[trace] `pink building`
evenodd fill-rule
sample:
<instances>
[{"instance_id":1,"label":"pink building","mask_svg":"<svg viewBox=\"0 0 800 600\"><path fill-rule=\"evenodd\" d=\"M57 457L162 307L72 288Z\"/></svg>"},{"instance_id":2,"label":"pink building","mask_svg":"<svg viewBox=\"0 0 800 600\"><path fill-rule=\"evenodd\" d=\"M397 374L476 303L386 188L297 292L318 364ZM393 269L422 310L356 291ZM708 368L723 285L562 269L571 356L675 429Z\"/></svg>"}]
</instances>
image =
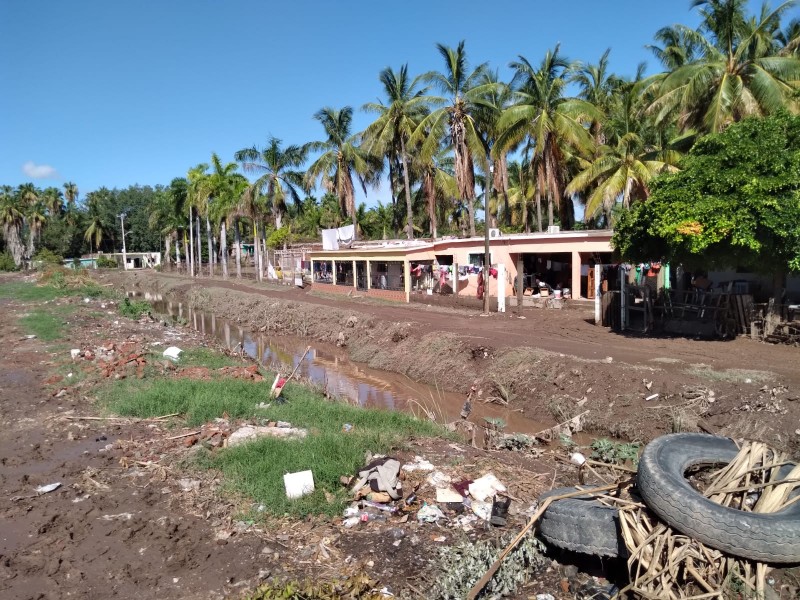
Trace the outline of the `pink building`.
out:
<instances>
[{"instance_id":1,"label":"pink building","mask_svg":"<svg viewBox=\"0 0 800 600\"><path fill-rule=\"evenodd\" d=\"M357 242L347 249L314 251L310 254L314 286L336 293L354 294L407 302L435 295L456 297L459 301L478 297L479 273L484 261L484 238L477 237L434 240L397 240L373 242ZM496 276L489 279L489 294L496 304L497 295L510 299L516 296L515 283L519 266L523 272L524 287L537 292L540 281L554 290L569 291L573 298L586 297L590 266L596 263L607 264L611 262L611 230L524 234L506 234L493 236L490 242L491 265Z\"/></svg>"}]
</instances>

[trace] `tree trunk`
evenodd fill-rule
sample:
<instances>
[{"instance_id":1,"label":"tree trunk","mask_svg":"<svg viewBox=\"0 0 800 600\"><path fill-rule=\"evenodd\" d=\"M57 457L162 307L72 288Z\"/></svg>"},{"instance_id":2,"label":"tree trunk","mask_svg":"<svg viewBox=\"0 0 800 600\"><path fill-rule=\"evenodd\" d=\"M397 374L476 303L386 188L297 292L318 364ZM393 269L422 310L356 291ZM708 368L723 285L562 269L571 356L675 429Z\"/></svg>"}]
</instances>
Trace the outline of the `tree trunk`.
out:
<instances>
[{"instance_id":1,"label":"tree trunk","mask_svg":"<svg viewBox=\"0 0 800 600\"><path fill-rule=\"evenodd\" d=\"M236 262L236 273L237 279L241 279L241 245L240 222L239 217L235 217L234 222L234 229L236 248L235 254Z\"/></svg>"},{"instance_id":2,"label":"tree trunk","mask_svg":"<svg viewBox=\"0 0 800 600\"><path fill-rule=\"evenodd\" d=\"M197 259L196 272L198 276L202 276L202 254L201 233L199 211L197 211L195 215L195 222L196 244L196 255Z\"/></svg>"},{"instance_id":3,"label":"tree trunk","mask_svg":"<svg viewBox=\"0 0 800 600\"><path fill-rule=\"evenodd\" d=\"M4 236L6 240L6 244L10 251L16 267L20 268L23 261L24 247L20 240L18 227L8 225L4 225Z\"/></svg>"},{"instance_id":4,"label":"tree trunk","mask_svg":"<svg viewBox=\"0 0 800 600\"><path fill-rule=\"evenodd\" d=\"M257 281L263 281L263 256L261 250L261 229L258 223L254 222L254 253L255 265L257 272Z\"/></svg>"},{"instance_id":5,"label":"tree trunk","mask_svg":"<svg viewBox=\"0 0 800 600\"><path fill-rule=\"evenodd\" d=\"M176 229L175 234L175 260L176 270L180 270L181 265L180 250L180 239L178 231Z\"/></svg>"},{"instance_id":6,"label":"tree trunk","mask_svg":"<svg viewBox=\"0 0 800 600\"><path fill-rule=\"evenodd\" d=\"M221 252L220 261L221 261L223 278L228 279L227 250L226 227L226 223L225 219L222 219L220 225L220 248Z\"/></svg>"},{"instance_id":7,"label":"tree trunk","mask_svg":"<svg viewBox=\"0 0 800 600\"><path fill-rule=\"evenodd\" d=\"M538 186L535 192L535 196L537 219L537 227L539 232L543 232L542 221L542 208L541 195Z\"/></svg>"},{"instance_id":8,"label":"tree trunk","mask_svg":"<svg viewBox=\"0 0 800 600\"><path fill-rule=\"evenodd\" d=\"M186 266L189 268L190 276L194 278L194 266L195 262L194 257L193 220L193 213L191 205L189 208L189 245L184 247L187 251L187 259L190 263Z\"/></svg>"},{"instance_id":9,"label":"tree trunk","mask_svg":"<svg viewBox=\"0 0 800 600\"><path fill-rule=\"evenodd\" d=\"M407 213L407 223L406 227L407 231L407 238L412 241L414 237L413 224L413 210L410 191L410 187L405 144L403 137L401 136L402 165L403 171Z\"/></svg>"},{"instance_id":10,"label":"tree trunk","mask_svg":"<svg viewBox=\"0 0 800 600\"><path fill-rule=\"evenodd\" d=\"M207 206L206 217L206 233L208 254L208 258L209 276L213 278L214 272L214 264L216 256L215 255L213 239L210 221L208 213L208 208Z\"/></svg>"},{"instance_id":11,"label":"tree trunk","mask_svg":"<svg viewBox=\"0 0 800 600\"><path fill-rule=\"evenodd\" d=\"M548 194L548 227L553 226L554 222L554 204L552 196Z\"/></svg>"},{"instance_id":12,"label":"tree trunk","mask_svg":"<svg viewBox=\"0 0 800 600\"><path fill-rule=\"evenodd\" d=\"M164 265L167 271L169 270L170 264L171 234L172 235L170 231L165 237L165 248Z\"/></svg>"},{"instance_id":13,"label":"tree trunk","mask_svg":"<svg viewBox=\"0 0 800 600\"><path fill-rule=\"evenodd\" d=\"M29 237L27 251L27 267L28 269L32 268L33 264L33 257L35 253L35 239L33 227L29 227Z\"/></svg>"},{"instance_id":14,"label":"tree trunk","mask_svg":"<svg viewBox=\"0 0 800 600\"><path fill-rule=\"evenodd\" d=\"M499 189L502 191L503 199L504 218L503 220L506 227L510 227L511 223L511 215L508 191L509 186L507 154L503 154L500 159L496 161L495 176L495 189Z\"/></svg>"}]
</instances>

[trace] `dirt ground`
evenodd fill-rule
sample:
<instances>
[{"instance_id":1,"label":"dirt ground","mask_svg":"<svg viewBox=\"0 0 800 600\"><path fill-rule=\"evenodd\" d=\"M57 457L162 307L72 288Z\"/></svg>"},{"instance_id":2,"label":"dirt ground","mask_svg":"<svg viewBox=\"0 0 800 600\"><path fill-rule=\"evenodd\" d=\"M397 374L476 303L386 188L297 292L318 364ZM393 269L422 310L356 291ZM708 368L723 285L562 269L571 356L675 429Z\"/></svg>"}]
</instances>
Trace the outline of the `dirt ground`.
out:
<instances>
[{"instance_id":1,"label":"dirt ground","mask_svg":"<svg viewBox=\"0 0 800 600\"><path fill-rule=\"evenodd\" d=\"M206 279L192 280L172 274L112 272L100 275L123 289L159 292L199 310L214 312L254 331L292 335L346 347L352 359L374 368L393 371L449 391L465 393L477 378L485 397L501 398L528 417L541 421L562 422L580 416L585 431L643 443L666 432L700 430L765 441L797 455L800 451L800 349L759 343L743 338L726 341L621 335L593 324L591 306L575 304L565 310L527 308L523 320L511 313L482 317L474 311L446 309L419 304L405 305L326 295L318 290Z\"/></svg>"},{"instance_id":2,"label":"dirt ground","mask_svg":"<svg viewBox=\"0 0 800 600\"><path fill-rule=\"evenodd\" d=\"M210 343L187 327L176 327L145 319L138 322L120 317L108 300L58 299L57 304L71 304L65 338L52 344L28 338L17 320L30 309L30 304L0 300L0 344L5 350L0 367L0 570L0 597L7 599L106 598L168 599L237 598L267 579L323 579L364 572L380 588L418 598L436 582L440 549L462 541L489 540L499 546L501 535L512 536L523 526L537 495L557 483L574 484L577 477L562 448L538 456L525 453L497 453L443 441L410 444L396 453L406 463L419 454L453 477L474 478L491 471L506 484L514 500L507 528L463 527L454 523L436 525L395 518L345 530L341 519L273 520L254 522L240 517L253 503L222 492L219 474L185 466L192 449L182 442L187 431L176 418L124 419L105 416L94 402L94 389L110 377L137 377L146 349L177 343L185 349ZM605 582L549 559L513 597L526 598L545 591L557 598L576 598L575 591ZM95 355L106 350L121 358L114 368L98 368ZM434 502L433 487L413 473L407 484L421 483L420 497ZM57 490L39 494L36 487L60 482ZM71 348L80 349L85 355L72 359Z\"/></svg>"}]
</instances>

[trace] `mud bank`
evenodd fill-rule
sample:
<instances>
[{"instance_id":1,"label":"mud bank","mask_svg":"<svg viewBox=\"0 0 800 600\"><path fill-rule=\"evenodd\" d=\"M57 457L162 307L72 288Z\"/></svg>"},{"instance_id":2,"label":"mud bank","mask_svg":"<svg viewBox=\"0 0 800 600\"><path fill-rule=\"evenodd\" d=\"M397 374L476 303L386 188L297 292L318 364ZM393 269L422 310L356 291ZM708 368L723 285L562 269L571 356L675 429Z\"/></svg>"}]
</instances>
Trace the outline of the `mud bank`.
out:
<instances>
[{"instance_id":1,"label":"mud bank","mask_svg":"<svg viewBox=\"0 0 800 600\"><path fill-rule=\"evenodd\" d=\"M191 280L165 274L113 273L99 275L123 289L159 292L194 309L211 312L255 332L294 336L346 349L351 359L371 368L394 372L449 392L466 393L476 380L481 393L478 402L504 403L535 421L560 423L580 416L586 432L645 442L665 432L711 430L724 435L762 440L796 453L800 450L797 428L800 406L797 381L787 375L788 361L800 360L800 354L741 341L726 346L690 340L620 339L607 331L585 325L586 310L529 312L526 321L499 315L484 317L470 313L360 302L344 298L336 300L290 288L243 286L215 280ZM774 358L747 360L747 355L767 348ZM539 343L574 348L575 354L536 347ZM744 363L755 366L774 365L776 371L741 367Z\"/></svg>"}]
</instances>

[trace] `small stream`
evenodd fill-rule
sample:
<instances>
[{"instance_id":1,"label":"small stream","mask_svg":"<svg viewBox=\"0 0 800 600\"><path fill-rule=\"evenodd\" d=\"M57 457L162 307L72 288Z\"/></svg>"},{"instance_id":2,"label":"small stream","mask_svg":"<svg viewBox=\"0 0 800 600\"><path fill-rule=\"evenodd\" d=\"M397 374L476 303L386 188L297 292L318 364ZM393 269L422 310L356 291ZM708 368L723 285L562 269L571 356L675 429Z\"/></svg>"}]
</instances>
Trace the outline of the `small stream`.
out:
<instances>
[{"instance_id":1,"label":"small stream","mask_svg":"<svg viewBox=\"0 0 800 600\"><path fill-rule=\"evenodd\" d=\"M297 373L323 387L333 396L346 399L361 406L377 407L410 412L420 416L426 411L432 412L440 422L457 419L467 396L463 394L448 392L412 380L401 374L375 369L350 360L347 351L322 342L313 342ZM243 348L245 353L269 369L281 369L285 375L298 365L308 345L308 340L291 336L263 334L247 330L237 324L208 312L193 310L183 303L166 299L160 294L128 292L127 296L145 299L150 302L155 313L170 317L176 322L184 322L205 335L213 337L230 350ZM505 431L531 434L539 432L553 425L553 421L542 422L527 418L522 413L494 404L485 404L479 399L473 399L471 420L479 422L484 418L501 418L506 424Z\"/></svg>"}]
</instances>

